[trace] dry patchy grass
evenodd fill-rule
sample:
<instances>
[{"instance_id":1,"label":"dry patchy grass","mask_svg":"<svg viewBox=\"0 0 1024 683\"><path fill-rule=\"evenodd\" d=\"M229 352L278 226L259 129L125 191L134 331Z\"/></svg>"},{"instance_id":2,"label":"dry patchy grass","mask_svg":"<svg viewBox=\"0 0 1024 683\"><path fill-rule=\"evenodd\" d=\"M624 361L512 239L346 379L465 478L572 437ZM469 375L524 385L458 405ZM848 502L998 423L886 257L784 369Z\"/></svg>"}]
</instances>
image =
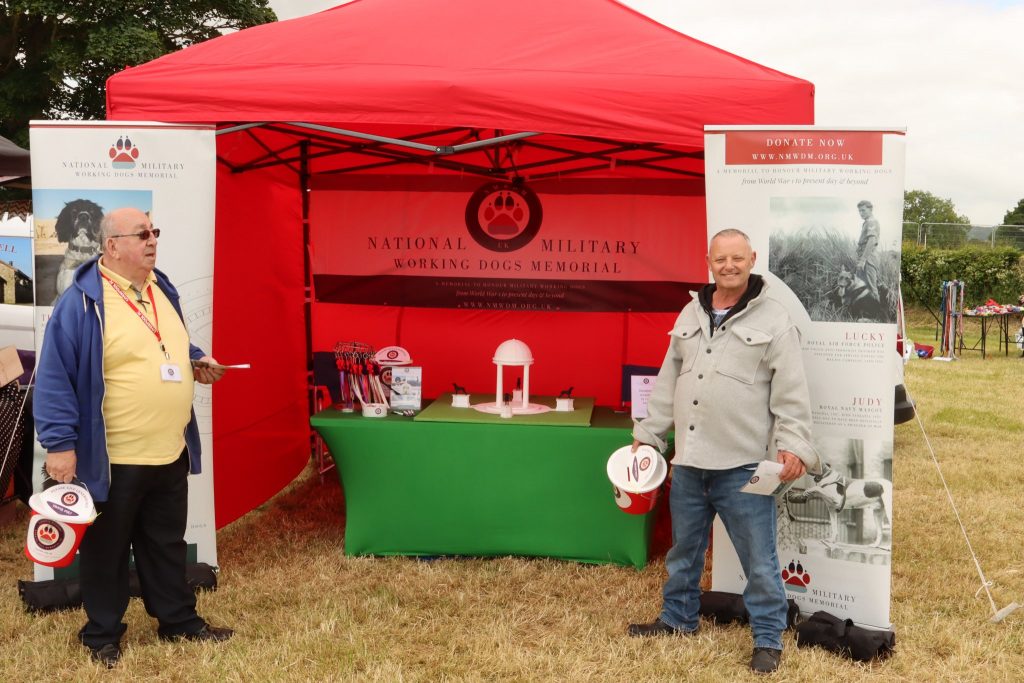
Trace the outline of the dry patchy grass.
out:
<instances>
[{"instance_id":1,"label":"dry patchy grass","mask_svg":"<svg viewBox=\"0 0 1024 683\"><path fill-rule=\"evenodd\" d=\"M4 643L0 680L337 681L706 681L755 680L745 669L750 649L749 629L705 624L699 637L637 640L624 636L625 623L655 616L665 571L659 557L643 570L525 558L419 560L400 558L351 558L343 556L343 498L336 478L322 484L308 472L274 500L219 533L220 590L200 595L200 612L214 623L235 626L237 637L221 646L159 643L139 600L129 607L125 657L118 669L109 672L91 664L73 636L83 620L81 611L32 616L23 612L14 581L32 574L21 553L26 512L0 530L0 642ZM887 661L863 666L817 650L795 648L790 635L778 681L1012 681L1024 680L1024 609L993 625L970 557L915 421L897 427L894 464L895 510L892 619L897 633L898 653ZM970 356L953 364L914 360L907 368L907 384L915 399L999 607L1024 599L1021 487L1024 463L1019 453L1022 418L1018 399L1024 359Z\"/></svg>"}]
</instances>

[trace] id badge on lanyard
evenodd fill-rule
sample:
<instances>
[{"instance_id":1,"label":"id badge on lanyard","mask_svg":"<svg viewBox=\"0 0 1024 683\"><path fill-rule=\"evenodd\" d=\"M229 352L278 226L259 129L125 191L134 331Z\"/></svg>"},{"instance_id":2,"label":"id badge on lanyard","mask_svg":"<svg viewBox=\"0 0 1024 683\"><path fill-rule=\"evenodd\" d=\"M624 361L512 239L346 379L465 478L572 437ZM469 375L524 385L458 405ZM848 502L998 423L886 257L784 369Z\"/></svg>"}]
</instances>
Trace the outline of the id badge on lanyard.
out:
<instances>
[{"instance_id":1,"label":"id badge on lanyard","mask_svg":"<svg viewBox=\"0 0 1024 683\"><path fill-rule=\"evenodd\" d=\"M165 363L160 365L160 371L161 379L166 382L182 382L182 374L179 366L175 363Z\"/></svg>"}]
</instances>

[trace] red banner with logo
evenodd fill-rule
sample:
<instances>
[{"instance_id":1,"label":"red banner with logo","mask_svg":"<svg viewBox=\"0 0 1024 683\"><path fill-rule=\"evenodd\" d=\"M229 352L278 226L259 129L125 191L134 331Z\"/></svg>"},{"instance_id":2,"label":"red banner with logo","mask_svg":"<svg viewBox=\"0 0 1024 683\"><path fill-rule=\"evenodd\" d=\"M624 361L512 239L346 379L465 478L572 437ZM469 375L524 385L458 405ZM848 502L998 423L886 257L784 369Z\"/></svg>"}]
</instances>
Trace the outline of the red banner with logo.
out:
<instances>
[{"instance_id":1,"label":"red banner with logo","mask_svg":"<svg viewBox=\"0 0 1024 683\"><path fill-rule=\"evenodd\" d=\"M445 308L542 311L675 311L687 299L689 290L706 281L704 206L700 183L688 182L595 180L528 183L472 181L456 178L415 179L368 178L319 181L313 188L310 207L312 264L317 302Z\"/></svg>"}]
</instances>

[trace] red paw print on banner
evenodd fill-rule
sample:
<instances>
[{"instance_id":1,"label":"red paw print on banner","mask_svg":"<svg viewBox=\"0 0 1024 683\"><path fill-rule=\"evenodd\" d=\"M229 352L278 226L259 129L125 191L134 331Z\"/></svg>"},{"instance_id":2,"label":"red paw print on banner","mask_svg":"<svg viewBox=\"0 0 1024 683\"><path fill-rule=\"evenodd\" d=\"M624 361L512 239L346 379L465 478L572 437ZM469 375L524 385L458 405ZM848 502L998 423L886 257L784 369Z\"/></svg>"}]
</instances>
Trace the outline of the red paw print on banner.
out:
<instances>
[{"instance_id":1,"label":"red paw print on banner","mask_svg":"<svg viewBox=\"0 0 1024 683\"><path fill-rule=\"evenodd\" d=\"M139 149L135 147L128 136L119 137L119 138L110 148L108 153L112 161L112 165L116 168L129 168L133 167L135 162L140 156Z\"/></svg>"},{"instance_id":2,"label":"red paw print on banner","mask_svg":"<svg viewBox=\"0 0 1024 683\"><path fill-rule=\"evenodd\" d=\"M787 587L798 592L806 592L808 586L811 580L810 574L806 572L801 563L791 561L788 566L782 570L781 576Z\"/></svg>"},{"instance_id":3,"label":"red paw print on banner","mask_svg":"<svg viewBox=\"0 0 1024 683\"><path fill-rule=\"evenodd\" d=\"M511 192L497 192L481 206L481 221L489 235L500 236L513 236L519 234L525 227L529 219L529 211L521 197Z\"/></svg>"}]
</instances>

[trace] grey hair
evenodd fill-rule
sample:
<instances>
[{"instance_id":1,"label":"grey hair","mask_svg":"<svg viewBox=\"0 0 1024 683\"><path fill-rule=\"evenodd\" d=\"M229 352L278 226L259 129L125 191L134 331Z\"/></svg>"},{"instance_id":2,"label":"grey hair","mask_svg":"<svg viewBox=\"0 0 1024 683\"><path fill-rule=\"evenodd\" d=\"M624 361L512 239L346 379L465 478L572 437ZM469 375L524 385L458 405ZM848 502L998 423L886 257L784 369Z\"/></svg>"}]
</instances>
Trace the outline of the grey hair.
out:
<instances>
[{"instance_id":1,"label":"grey hair","mask_svg":"<svg viewBox=\"0 0 1024 683\"><path fill-rule=\"evenodd\" d=\"M714 241L717 237L740 236L745 240L748 246L752 248L751 240L747 234L739 229L731 228L720 230L720 231L713 235L709 243Z\"/></svg>"},{"instance_id":2,"label":"grey hair","mask_svg":"<svg viewBox=\"0 0 1024 683\"><path fill-rule=\"evenodd\" d=\"M873 209L873 204L871 201L867 200L861 200L857 205L858 208L865 207L871 209Z\"/></svg>"},{"instance_id":3,"label":"grey hair","mask_svg":"<svg viewBox=\"0 0 1024 683\"><path fill-rule=\"evenodd\" d=\"M105 244L107 238L113 234L114 230L114 221L112 217L112 212L107 212L102 218L100 224L102 244Z\"/></svg>"}]
</instances>

